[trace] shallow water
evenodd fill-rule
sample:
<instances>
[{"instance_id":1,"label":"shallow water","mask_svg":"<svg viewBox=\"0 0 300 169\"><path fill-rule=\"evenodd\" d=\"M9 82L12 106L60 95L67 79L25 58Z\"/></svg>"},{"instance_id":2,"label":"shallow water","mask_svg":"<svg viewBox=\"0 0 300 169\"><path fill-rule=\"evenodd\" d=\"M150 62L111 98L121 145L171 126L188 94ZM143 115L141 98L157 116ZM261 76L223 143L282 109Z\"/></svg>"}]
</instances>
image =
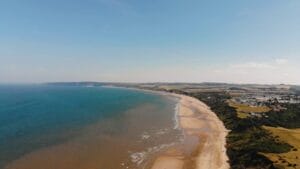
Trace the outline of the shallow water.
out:
<instances>
[{"instance_id":1,"label":"shallow water","mask_svg":"<svg viewBox=\"0 0 300 169\"><path fill-rule=\"evenodd\" d=\"M31 169L50 168L62 169L101 168L109 169L128 168L144 168L154 155L161 150L178 143L182 137L180 129L175 128L176 124L174 118L175 114L176 100L156 94L132 90L115 88L95 87L90 88L84 87L33 85L29 86L0 86L0 168Z\"/></svg>"}]
</instances>

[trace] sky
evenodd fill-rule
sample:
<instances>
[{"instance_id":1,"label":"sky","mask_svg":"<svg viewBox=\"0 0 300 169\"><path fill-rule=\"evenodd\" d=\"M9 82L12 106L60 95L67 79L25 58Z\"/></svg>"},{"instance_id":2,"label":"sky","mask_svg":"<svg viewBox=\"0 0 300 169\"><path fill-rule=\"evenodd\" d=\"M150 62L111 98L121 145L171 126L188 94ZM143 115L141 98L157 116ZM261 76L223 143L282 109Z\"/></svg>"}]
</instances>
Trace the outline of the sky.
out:
<instances>
[{"instance_id":1,"label":"sky","mask_svg":"<svg viewBox=\"0 0 300 169\"><path fill-rule=\"evenodd\" d=\"M140 82L225 82L229 83L300 84L300 0L170 0L8 0L0 0L0 83L26 83L68 81Z\"/></svg>"}]
</instances>

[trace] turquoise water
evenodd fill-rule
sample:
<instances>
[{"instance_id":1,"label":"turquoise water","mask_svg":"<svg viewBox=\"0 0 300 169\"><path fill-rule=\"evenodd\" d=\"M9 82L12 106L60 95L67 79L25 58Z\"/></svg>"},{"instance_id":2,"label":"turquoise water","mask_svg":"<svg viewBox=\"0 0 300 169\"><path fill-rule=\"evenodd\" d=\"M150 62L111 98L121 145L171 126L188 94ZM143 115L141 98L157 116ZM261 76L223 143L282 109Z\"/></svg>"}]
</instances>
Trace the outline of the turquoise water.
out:
<instances>
[{"instance_id":1,"label":"turquoise water","mask_svg":"<svg viewBox=\"0 0 300 169\"><path fill-rule=\"evenodd\" d=\"M81 129L100 120L107 119L112 119L120 116L128 110L132 109L146 103L158 106L163 106L167 103L162 96L131 90L115 88L95 87L71 86L30 85L1 85L0 90L0 169L9 162L19 158L28 153L38 149L68 141L79 136ZM171 119L172 115L170 112L167 118Z\"/></svg>"}]
</instances>

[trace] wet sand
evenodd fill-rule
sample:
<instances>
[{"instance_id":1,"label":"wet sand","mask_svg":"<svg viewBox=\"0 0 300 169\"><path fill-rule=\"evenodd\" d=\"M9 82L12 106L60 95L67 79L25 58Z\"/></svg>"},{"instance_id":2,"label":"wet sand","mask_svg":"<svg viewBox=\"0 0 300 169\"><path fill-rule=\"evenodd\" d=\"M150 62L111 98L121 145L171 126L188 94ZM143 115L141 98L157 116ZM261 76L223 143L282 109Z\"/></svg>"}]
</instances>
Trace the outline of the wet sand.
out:
<instances>
[{"instance_id":1,"label":"wet sand","mask_svg":"<svg viewBox=\"0 0 300 169\"><path fill-rule=\"evenodd\" d=\"M151 169L229 169L228 159L225 148L227 131L222 122L218 118L210 109L209 107L200 101L194 98L187 96L175 94L170 95L180 98L179 112L178 116L179 116L180 125L184 132L185 138L181 146L175 147L164 152L163 152L157 157L152 166Z\"/></svg>"}]
</instances>

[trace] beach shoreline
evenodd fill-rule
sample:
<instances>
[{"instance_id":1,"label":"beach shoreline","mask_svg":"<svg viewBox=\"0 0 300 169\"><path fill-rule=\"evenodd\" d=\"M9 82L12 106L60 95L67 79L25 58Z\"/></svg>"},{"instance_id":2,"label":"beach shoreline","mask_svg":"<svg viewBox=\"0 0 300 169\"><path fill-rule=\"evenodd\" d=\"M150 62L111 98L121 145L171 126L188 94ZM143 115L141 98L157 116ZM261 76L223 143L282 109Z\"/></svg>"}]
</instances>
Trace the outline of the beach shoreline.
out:
<instances>
[{"instance_id":1,"label":"beach shoreline","mask_svg":"<svg viewBox=\"0 0 300 169\"><path fill-rule=\"evenodd\" d=\"M184 133L184 140L182 145L178 147L173 147L159 154L152 164L151 169L220 169L230 169L226 152L226 138L228 131L225 127L221 120L217 117L215 113L211 111L209 107L198 99L189 96L178 94L173 93L161 92L161 94L168 95L179 99L179 110L178 115L179 125Z\"/></svg>"},{"instance_id":2,"label":"beach shoreline","mask_svg":"<svg viewBox=\"0 0 300 169\"><path fill-rule=\"evenodd\" d=\"M74 168L101 167L115 166L112 168L123 168L125 167L134 169L138 168L149 169L229 169L229 166L225 148L227 131L223 124L218 118L215 113L212 112L209 107L197 99L189 96L162 91L149 90L129 87L109 86L103 86L110 88L123 88L129 90L134 90L164 97L168 100L173 100L170 108L176 103L174 111L170 116L165 116L166 109L169 113L169 109L159 107L159 110L155 109L149 105L130 109L122 119L126 118L126 124L134 124L126 127L138 135L138 140L131 140L126 134L117 136L107 134L101 135L101 128L105 129L106 124L118 124L119 121L106 121L106 123L96 123L84 129L85 135L61 144L51 146L28 153L5 166L6 169L15 168L29 169L36 168ZM152 136L147 130L155 124L161 124L159 120L172 117L174 122L168 123L168 131L172 131L174 135L169 135L168 139L163 138L166 142L161 145L156 142L158 138L158 132L161 133L161 125L155 125L158 126ZM139 121L139 117L145 117L149 120L146 127L140 131L144 131L140 138L139 131L136 130L135 123L129 123L136 119ZM152 114L140 116L138 112L156 112L156 116L152 116ZM104 153L117 154L109 158L98 158L108 156ZM146 139L150 137L157 139L152 141ZM123 153L116 156L121 148ZM150 146L143 150L146 143ZM147 123L141 121L141 125ZM116 137L123 138L115 140ZM154 148L151 142L155 143ZM120 148L115 149L116 145ZM135 141L139 144L136 146ZM133 155L137 157L132 158Z\"/></svg>"},{"instance_id":3,"label":"beach shoreline","mask_svg":"<svg viewBox=\"0 0 300 169\"><path fill-rule=\"evenodd\" d=\"M149 169L230 169L229 160L226 151L226 137L228 132L223 123L211 109L206 104L199 100L190 96L163 91L159 91L129 87L124 87L124 88L168 96L178 99L178 110L177 115L178 127L180 127L184 134L184 139L182 144L176 147L172 147L159 153L150 166Z\"/></svg>"},{"instance_id":4,"label":"beach shoreline","mask_svg":"<svg viewBox=\"0 0 300 169\"><path fill-rule=\"evenodd\" d=\"M146 169L218 169L230 169L229 160L226 151L226 137L228 132L223 123L213 111L203 102L193 97L181 94L167 92L165 91L159 91L129 87L124 87L127 89L137 90L171 97L178 99L179 110L177 116L178 124L184 135L184 139L182 144L178 146L169 148L169 149L163 151L155 157L151 165ZM117 86L109 86L113 88Z\"/></svg>"}]
</instances>

